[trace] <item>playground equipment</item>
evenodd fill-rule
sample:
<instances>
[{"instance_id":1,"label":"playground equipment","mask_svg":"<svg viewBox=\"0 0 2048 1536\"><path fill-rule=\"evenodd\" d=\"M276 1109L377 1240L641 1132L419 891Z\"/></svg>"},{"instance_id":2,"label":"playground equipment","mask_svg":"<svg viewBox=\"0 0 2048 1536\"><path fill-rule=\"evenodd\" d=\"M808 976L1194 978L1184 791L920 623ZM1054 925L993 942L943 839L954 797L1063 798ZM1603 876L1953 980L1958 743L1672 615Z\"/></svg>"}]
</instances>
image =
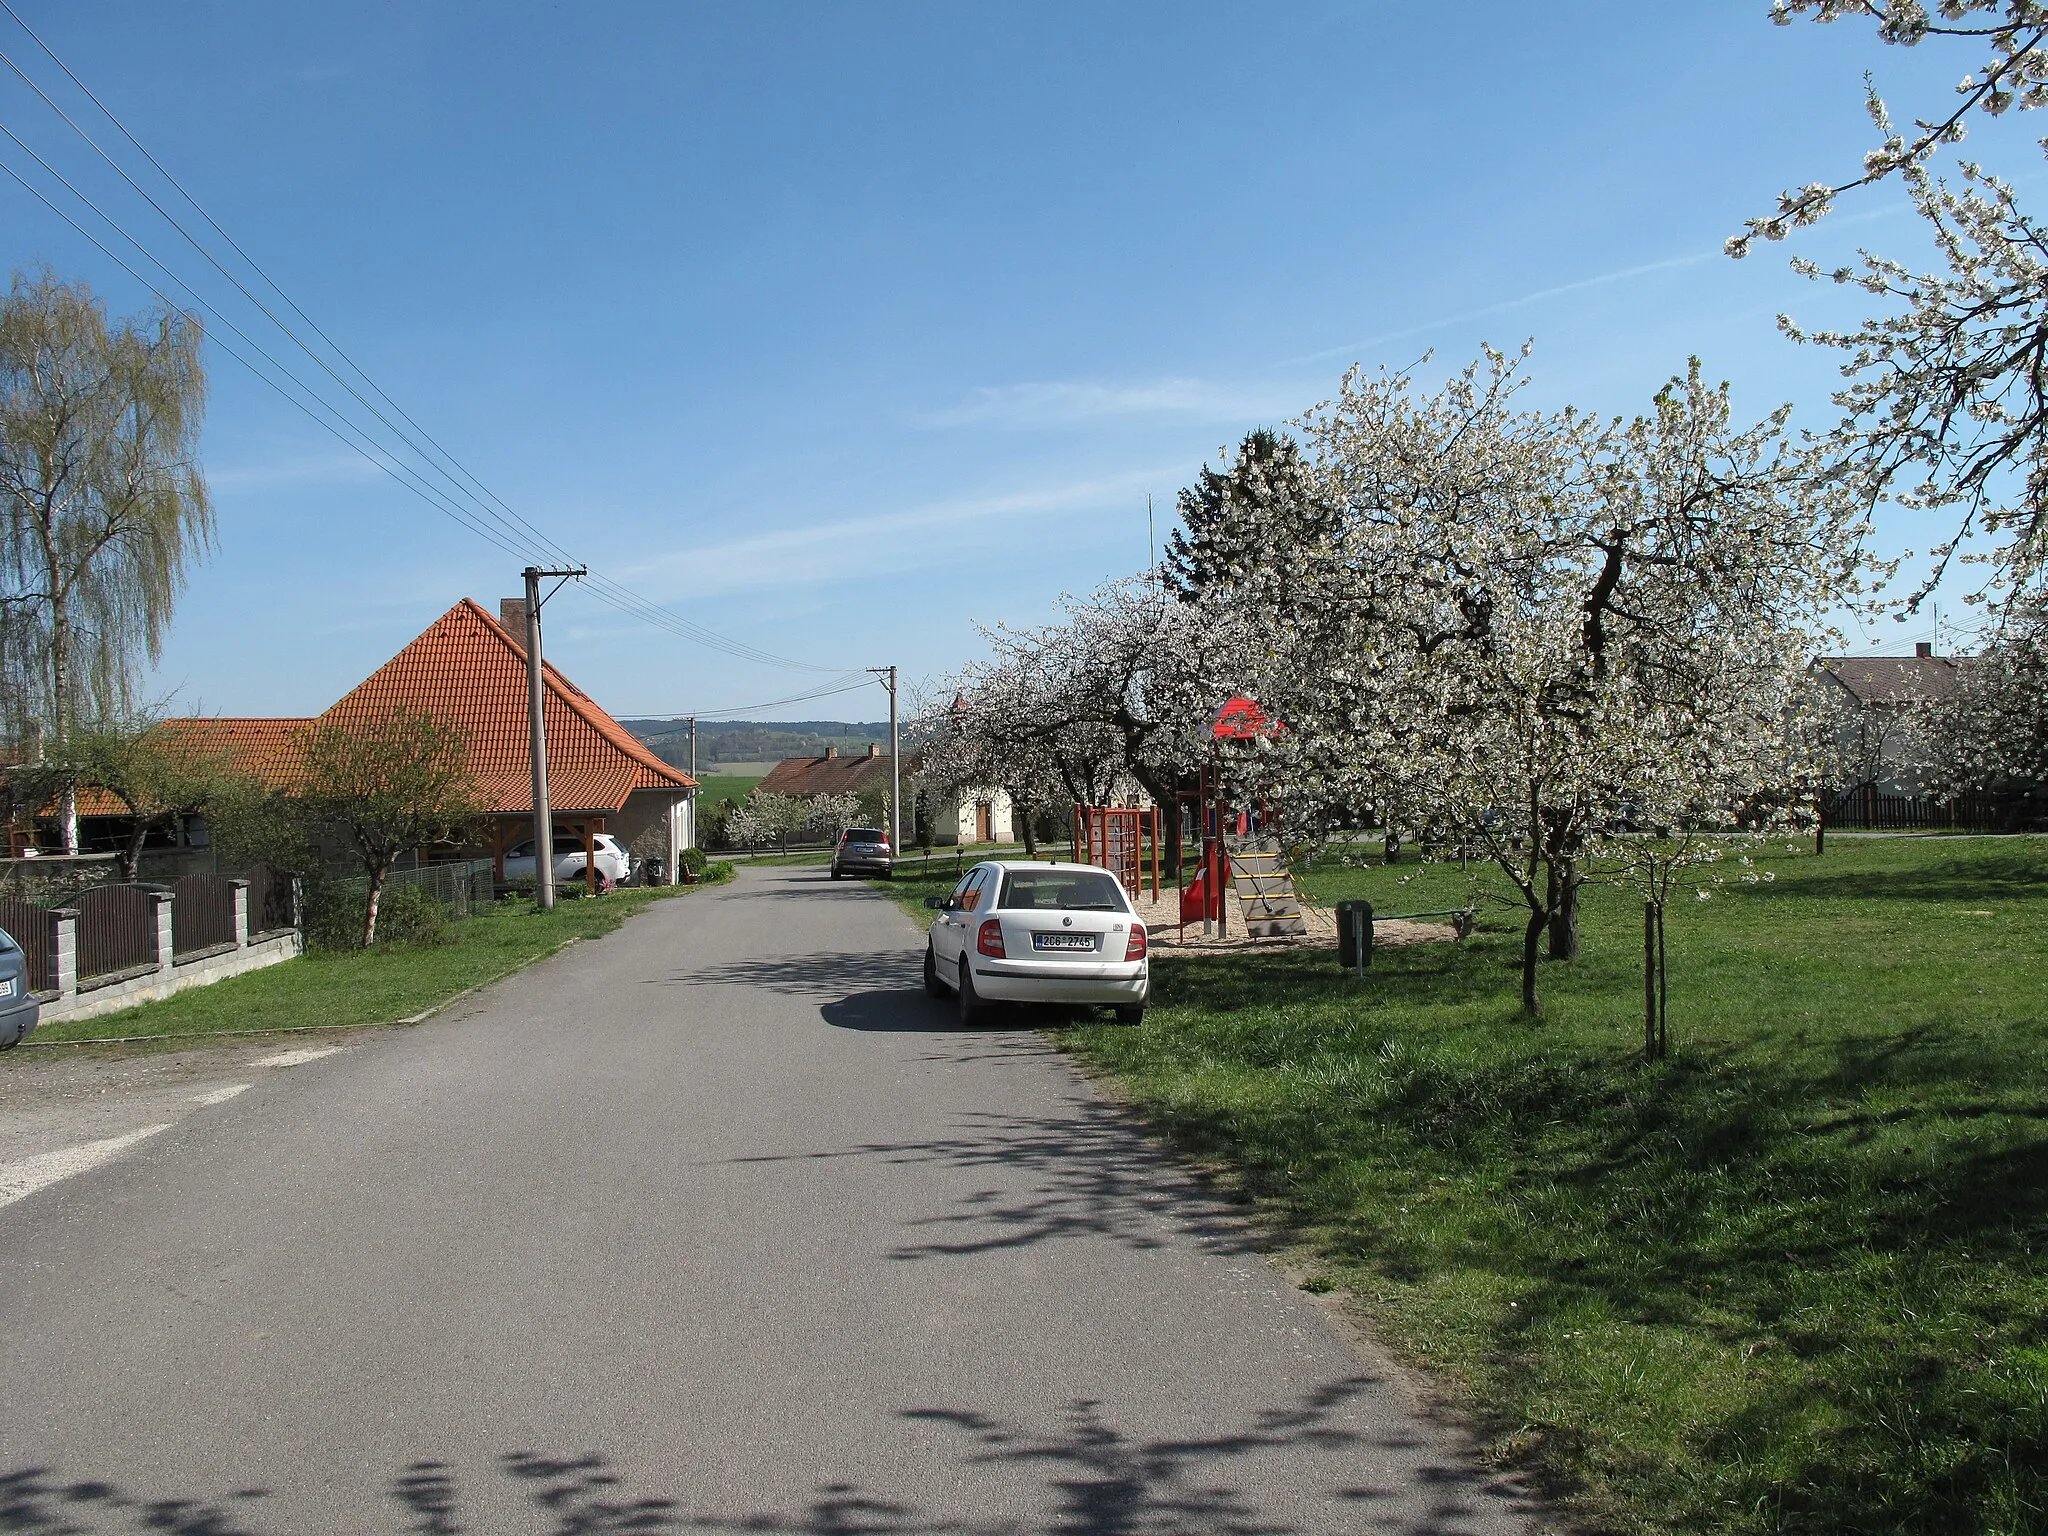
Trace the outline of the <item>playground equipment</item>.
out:
<instances>
[{"instance_id":1,"label":"playground equipment","mask_svg":"<svg viewBox=\"0 0 2048 1536\"><path fill-rule=\"evenodd\" d=\"M1159 900L1161 868L1161 828L1159 807L1076 806L1074 814L1074 844L1076 860L1112 870L1129 895L1136 898L1144 881L1148 838L1151 900Z\"/></svg>"}]
</instances>

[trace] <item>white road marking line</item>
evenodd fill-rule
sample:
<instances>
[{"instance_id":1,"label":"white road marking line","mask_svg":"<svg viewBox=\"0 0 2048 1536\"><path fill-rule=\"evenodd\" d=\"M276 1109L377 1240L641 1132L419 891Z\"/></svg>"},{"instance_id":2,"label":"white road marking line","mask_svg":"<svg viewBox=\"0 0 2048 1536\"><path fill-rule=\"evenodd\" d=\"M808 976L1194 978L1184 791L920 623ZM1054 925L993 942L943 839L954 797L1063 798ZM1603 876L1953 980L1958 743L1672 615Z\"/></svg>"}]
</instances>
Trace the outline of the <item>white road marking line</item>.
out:
<instances>
[{"instance_id":1,"label":"white road marking line","mask_svg":"<svg viewBox=\"0 0 2048 1536\"><path fill-rule=\"evenodd\" d=\"M246 1083L229 1085L195 1097L194 1102L207 1106L215 1105L226 1101L247 1090L251 1085Z\"/></svg>"},{"instance_id":2,"label":"white road marking line","mask_svg":"<svg viewBox=\"0 0 2048 1536\"><path fill-rule=\"evenodd\" d=\"M309 1062L339 1052L342 1047L331 1046L294 1049L255 1060L252 1064L259 1067L286 1068Z\"/></svg>"},{"instance_id":3,"label":"white road marking line","mask_svg":"<svg viewBox=\"0 0 2048 1536\"><path fill-rule=\"evenodd\" d=\"M90 1169L110 1159L135 1143L169 1128L165 1125L154 1125L123 1135L43 1154L0 1167L0 1207L11 1203L64 1178Z\"/></svg>"}]
</instances>

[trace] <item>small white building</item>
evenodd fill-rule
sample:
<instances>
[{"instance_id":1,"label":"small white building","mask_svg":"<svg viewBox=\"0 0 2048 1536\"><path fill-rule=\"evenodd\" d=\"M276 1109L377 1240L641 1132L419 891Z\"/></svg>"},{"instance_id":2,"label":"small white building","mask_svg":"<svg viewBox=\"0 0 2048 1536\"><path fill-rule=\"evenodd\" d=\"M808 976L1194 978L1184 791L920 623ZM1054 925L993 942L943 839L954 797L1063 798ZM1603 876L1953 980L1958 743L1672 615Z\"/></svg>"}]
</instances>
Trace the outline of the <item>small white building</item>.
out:
<instances>
[{"instance_id":1,"label":"small white building","mask_svg":"<svg viewBox=\"0 0 2048 1536\"><path fill-rule=\"evenodd\" d=\"M932 840L935 845L954 846L993 842L1006 843L1015 840L1013 808L1009 794L1002 789L970 786L931 796Z\"/></svg>"}]
</instances>

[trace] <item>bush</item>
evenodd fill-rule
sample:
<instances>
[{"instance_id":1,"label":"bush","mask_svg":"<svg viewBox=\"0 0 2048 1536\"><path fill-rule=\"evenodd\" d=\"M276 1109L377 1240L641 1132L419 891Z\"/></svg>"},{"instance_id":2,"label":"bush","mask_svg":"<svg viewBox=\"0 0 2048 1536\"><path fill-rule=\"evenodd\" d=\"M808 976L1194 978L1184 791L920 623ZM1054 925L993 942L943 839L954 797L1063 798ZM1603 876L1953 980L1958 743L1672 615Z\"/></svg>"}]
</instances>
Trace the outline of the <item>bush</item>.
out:
<instances>
[{"instance_id":1,"label":"bush","mask_svg":"<svg viewBox=\"0 0 2048 1536\"><path fill-rule=\"evenodd\" d=\"M682 868L694 875L702 875L707 865L707 856L701 848L690 847L682 850L680 857Z\"/></svg>"},{"instance_id":2,"label":"bush","mask_svg":"<svg viewBox=\"0 0 2048 1536\"><path fill-rule=\"evenodd\" d=\"M700 873L701 882L707 884L722 884L731 881L735 877L736 867L732 861L723 860L705 862Z\"/></svg>"},{"instance_id":3,"label":"bush","mask_svg":"<svg viewBox=\"0 0 2048 1536\"><path fill-rule=\"evenodd\" d=\"M308 891L306 906L306 941L313 948L336 950L361 949L367 909L367 883L361 879L326 881ZM378 943L423 946L449 943L449 907L412 883L388 884L379 900Z\"/></svg>"}]
</instances>

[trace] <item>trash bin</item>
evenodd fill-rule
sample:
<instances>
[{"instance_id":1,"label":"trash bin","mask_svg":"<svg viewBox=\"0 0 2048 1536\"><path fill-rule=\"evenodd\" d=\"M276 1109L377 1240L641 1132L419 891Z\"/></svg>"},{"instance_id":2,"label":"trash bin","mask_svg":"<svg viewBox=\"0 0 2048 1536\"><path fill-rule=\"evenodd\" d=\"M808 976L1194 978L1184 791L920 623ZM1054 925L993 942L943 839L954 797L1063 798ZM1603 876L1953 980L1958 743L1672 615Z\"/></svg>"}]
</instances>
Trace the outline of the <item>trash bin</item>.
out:
<instances>
[{"instance_id":1,"label":"trash bin","mask_svg":"<svg viewBox=\"0 0 2048 1536\"><path fill-rule=\"evenodd\" d=\"M1362 899L1337 902L1335 906L1340 964L1347 969L1362 971L1372 963L1373 910L1371 903Z\"/></svg>"}]
</instances>

